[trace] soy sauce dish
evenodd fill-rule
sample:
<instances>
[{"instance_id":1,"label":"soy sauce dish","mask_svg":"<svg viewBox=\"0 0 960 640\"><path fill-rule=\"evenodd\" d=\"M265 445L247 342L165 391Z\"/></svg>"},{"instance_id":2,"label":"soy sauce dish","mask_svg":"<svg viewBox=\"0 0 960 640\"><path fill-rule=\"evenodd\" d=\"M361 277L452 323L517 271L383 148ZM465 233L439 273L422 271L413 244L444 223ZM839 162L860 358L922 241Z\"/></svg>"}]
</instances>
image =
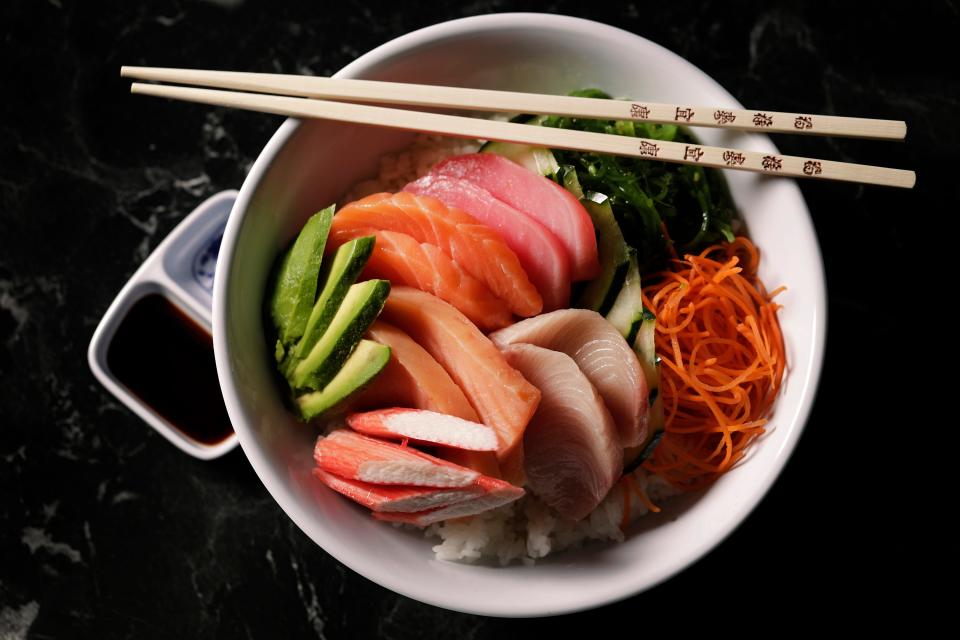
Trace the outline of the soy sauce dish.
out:
<instances>
[{"instance_id":1,"label":"soy sauce dish","mask_svg":"<svg viewBox=\"0 0 960 640\"><path fill-rule=\"evenodd\" d=\"M664 581L709 552L745 518L770 488L792 451L810 411L822 363L825 334L825 286L822 261L808 211L794 181L728 171L730 192L750 235L764 256L759 275L764 282L787 285L780 321L790 366L765 434L743 463L702 492L684 495L663 504L663 513L642 519L628 530L625 543L595 544L551 556L532 565L465 564L435 560L430 541L419 532L372 521L369 513L330 491L313 476L316 428L297 421L287 407L265 339L263 300L274 262L310 215L339 200L353 184L377 174L379 157L411 144L413 133L324 122L289 119L280 127L259 156L244 183L223 236L214 288L213 335L218 375L229 415L243 450L266 487L288 516L325 551L374 582L417 600L458 611L497 616L544 616L583 610L631 596ZM404 35L364 55L336 75L342 77L560 94L582 87L597 87L611 94L661 102L739 108L737 101L707 75L671 52L636 35L594 22L554 15L502 14L451 21ZM703 129L697 133L705 143L777 153L769 138Z\"/></svg>"}]
</instances>

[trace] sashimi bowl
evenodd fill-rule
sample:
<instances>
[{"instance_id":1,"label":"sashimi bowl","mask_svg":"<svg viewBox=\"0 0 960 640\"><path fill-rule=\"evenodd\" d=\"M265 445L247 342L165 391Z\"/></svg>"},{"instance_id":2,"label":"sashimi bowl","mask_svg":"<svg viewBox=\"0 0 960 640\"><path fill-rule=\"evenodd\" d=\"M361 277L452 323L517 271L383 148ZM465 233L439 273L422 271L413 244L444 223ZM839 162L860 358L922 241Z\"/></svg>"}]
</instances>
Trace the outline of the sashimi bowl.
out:
<instances>
[{"instance_id":1,"label":"sashimi bowl","mask_svg":"<svg viewBox=\"0 0 960 640\"><path fill-rule=\"evenodd\" d=\"M822 261L808 211L795 182L730 171L726 175L733 199L751 236L765 257L759 275L765 282L787 285L780 318L789 368L765 434L742 463L705 490L664 502L664 513L635 522L621 543L593 543L529 564L462 563L436 560L423 533L373 520L369 512L335 494L314 477L313 446L319 430L294 418L275 376L273 355L265 339L264 300L274 262L311 214L341 199L353 185L376 174L380 157L408 146L416 134L388 129L288 119L266 145L245 180L224 234L215 284L213 323L217 368L227 408L245 454L271 495L303 532L343 564L380 585L420 601L458 611L497 616L543 616L582 610L632 596L664 581L709 552L742 522L770 488L792 451L810 411L820 371L825 337L825 288ZM675 54L637 35L589 21L553 15L501 14L455 20L413 32L374 49L337 73L342 77L560 94L582 87L599 87L612 95L683 104L740 107L736 100L711 78ZM776 153L767 137L703 130L696 133L704 143Z\"/></svg>"}]
</instances>

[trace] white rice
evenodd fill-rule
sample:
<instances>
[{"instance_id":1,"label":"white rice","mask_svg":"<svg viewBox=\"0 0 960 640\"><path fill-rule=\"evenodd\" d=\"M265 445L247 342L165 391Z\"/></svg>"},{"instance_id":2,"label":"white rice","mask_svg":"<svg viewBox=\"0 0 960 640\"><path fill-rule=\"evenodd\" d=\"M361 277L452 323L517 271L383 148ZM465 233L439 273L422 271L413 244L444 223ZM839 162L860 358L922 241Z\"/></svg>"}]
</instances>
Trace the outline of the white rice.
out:
<instances>
[{"instance_id":1,"label":"white rice","mask_svg":"<svg viewBox=\"0 0 960 640\"><path fill-rule=\"evenodd\" d=\"M424 530L425 535L442 541L432 548L438 559L452 561L496 561L503 565L516 561L531 564L551 553L579 547L589 541L624 541L624 535L620 527L623 520L623 482L616 484L606 497L589 516L578 522L572 522L559 515L530 492L518 501L473 517L447 521L435 524ZM425 135L419 135L409 148L381 157L378 176L355 185L342 200L346 203L379 192L397 192L408 183L427 174L435 164L449 156L475 152L480 148L480 142ZM661 478L638 469L632 475L634 482L656 505L679 492ZM630 496L630 523L649 512L644 503L635 496Z\"/></svg>"},{"instance_id":2,"label":"white rice","mask_svg":"<svg viewBox=\"0 0 960 640\"><path fill-rule=\"evenodd\" d=\"M607 496L589 516L578 522L572 522L559 515L535 496L529 493L518 501L497 509L468 518L437 523L424 531L428 537L439 537L443 542L433 547L436 557L440 560L473 562L483 560L494 560L504 565L518 560L529 565L551 553L579 547L590 541L624 541L624 534L620 527L622 523L624 498L622 493L624 484L620 482L616 484ZM675 489L659 477L638 470L633 474L634 482L656 504L677 493ZM632 495L629 500L630 508L629 523L649 512L644 503Z\"/></svg>"},{"instance_id":3,"label":"white rice","mask_svg":"<svg viewBox=\"0 0 960 640\"><path fill-rule=\"evenodd\" d=\"M381 157L378 175L374 178L362 181L355 185L343 199L344 204L379 192L398 192L408 183L427 174L432 167L440 161L450 156L477 152L481 144L475 140L449 138L420 134L410 146L394 154L389 154Z\"/></svg>"}]
</instances>

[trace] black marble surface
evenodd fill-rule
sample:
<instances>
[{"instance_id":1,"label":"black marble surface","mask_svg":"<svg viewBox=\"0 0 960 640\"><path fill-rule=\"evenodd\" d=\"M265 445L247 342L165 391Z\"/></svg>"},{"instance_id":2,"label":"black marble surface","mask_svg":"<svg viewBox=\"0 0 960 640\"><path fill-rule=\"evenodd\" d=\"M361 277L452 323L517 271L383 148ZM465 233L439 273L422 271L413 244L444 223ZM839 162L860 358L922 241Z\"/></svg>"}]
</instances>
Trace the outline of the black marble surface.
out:
<instances>
[{"instance_id":1,"label":"black marble surface","mask_svg":"<svg viewBox=\"0 0 960 640\"><path fill-rule=\"evenodd\" d=\"M901 599L904 588L890 577L913 562L904 539L916 490L915 473L893 463L908 437L900 417L912 385L892 390L882 384L895 353L898 379L910 380L913 358L902 312L914 302L911 266L925 262L958 202L958 183L949 164L958 145L959 81L950 48L960 27L957 2L874 3L734 2L513 2L485 0L463 3L207 1L99 2L13 0L0 5L0 399L0 637L258 637L509 638L570 630L654 634L681 624L715 629L756 625L756 612L771 612L791 624L822 623L836 613L846 621L889 619L910 612ZM193 206L216 191L237 186L280 119L129 96L117 70L124 64L329 74L374 46L418 27L461 16L512 10L539 10L594 18L648 37L699 65L746 104L778 109L906 119L911 129L906 144L791 137L776 140L785 153L915 168L920 179L914 192L823 183L801 183L822 243L829 285L828 351L819 397L797 451L767 498L731 537L698 564L648 593L594 611L546 620L503 620L446 612L385 591L337 563L296 528L270 498L239 449L214 463L199 462L179 452L117 402L92 378L84 354L92 332L114 295L146 256Z\"/></svg>"}]
</instances>

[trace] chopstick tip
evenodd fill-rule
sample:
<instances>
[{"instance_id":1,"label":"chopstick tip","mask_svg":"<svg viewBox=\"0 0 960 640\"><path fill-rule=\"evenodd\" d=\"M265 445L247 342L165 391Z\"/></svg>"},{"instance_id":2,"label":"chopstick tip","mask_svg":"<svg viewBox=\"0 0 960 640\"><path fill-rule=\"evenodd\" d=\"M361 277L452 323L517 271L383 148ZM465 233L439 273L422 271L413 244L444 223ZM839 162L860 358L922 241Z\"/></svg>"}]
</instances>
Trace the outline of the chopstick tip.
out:
<instances>
[{"instance_id":1,"label":"chopstick tip","mask_svg":"<svg viewBox=\"0 0 960 640\"><path fill-rule=\"evenodd\" d=\"M908 189L914 189L916 182L916 172L910 170L904 185Z\"/></svg>"}]
</instances>

